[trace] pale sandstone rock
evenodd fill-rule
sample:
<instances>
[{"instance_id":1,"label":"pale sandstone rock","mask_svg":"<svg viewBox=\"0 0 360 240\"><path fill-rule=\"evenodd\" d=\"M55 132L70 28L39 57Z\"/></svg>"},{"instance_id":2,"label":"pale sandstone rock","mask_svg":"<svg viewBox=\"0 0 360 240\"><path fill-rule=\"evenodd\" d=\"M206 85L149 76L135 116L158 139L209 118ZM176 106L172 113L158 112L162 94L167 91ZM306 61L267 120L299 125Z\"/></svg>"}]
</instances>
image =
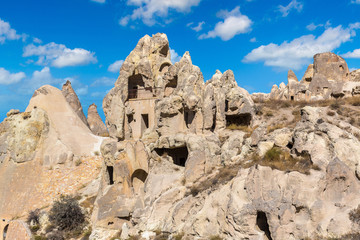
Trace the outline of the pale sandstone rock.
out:
<instances>
[{"instance_id":1,"label":"pale sandstone rock","mask_svg":"<svg viewBox=\"0 0 360 240\"><path fill-rule=\"evenodd\" d=\"M72 87L71 83L68 79L64 85L63 85L62 89L62 93L71 107L79 117L84 123L84 124L88 125L87 120L83 112L83 109L79 99L77 95Z\"/></svg>"},{"instance_id":2,"label":"pale sandstone rock","mask_svg":"<svg viewBox=\"0 0 360 240\"><path fill-rule=\"evenodd\" d=\"M108 132L105 125L99 115L97 110L97 106L94 104L93 104L89 106L88 111L88 115L87 120L89 127L93 134L100 136L104 136L103 137L108 135Z\"/></svg>"}]
</instances>

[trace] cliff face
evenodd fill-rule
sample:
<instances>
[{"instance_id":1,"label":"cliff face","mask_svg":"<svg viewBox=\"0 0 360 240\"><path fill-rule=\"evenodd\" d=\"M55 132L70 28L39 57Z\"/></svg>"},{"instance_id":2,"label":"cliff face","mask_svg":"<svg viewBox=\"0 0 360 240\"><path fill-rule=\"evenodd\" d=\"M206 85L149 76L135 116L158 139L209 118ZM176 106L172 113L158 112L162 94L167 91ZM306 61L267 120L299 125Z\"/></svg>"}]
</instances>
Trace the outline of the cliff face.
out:
<instances>
[{"instance_id":1,"label":"cliff face","mask_svg":"<svg viewBox=\"0 0 360 240\"><path fill-rule=\"evenodd\" d=\"M207 239L216 236L226 239L311 239L343 236L357 231L358 224L349 218L349 213L358 207L360 199L359 169L360 149L360 123L357 118L360 114L358 98L334 100L336 87L350 86L357 78L357 70L349 74L345 61L332 53L318 54L300 82L292 70L288 74L288 85L282 84L273 88L271 94L252 96L237 84L232 71L216 72L206 83L199 68L193 64L189 52L185 53L179 62L172 64L170 60L169 43L165 34L143 37L121 66L119 78L102 102L106 120L106 127L102 124L95 105L90 105L88 117L89 129L78 114L79 104L73 107L60 90L47 85L36 91L24 113L12 110L0 127L0 217L11 218L17 215L24 217L27 211L50 203L61 193L77 193L84 199L94 197L94 205L90 204L92 232L89 239L110 239L121 229L121 238L126 239L131 236L141 236L145 239L160 237L170 239L183 234L185 239ZM329 88L330 92L316 94L315 88ZM301 99L299 93L309 97L309 103L295 101ZM254 103L253 97L273 100ZM106 134L107 127L110 137L102 138L94 136ZM272 101L285 98L291 101ZM315 100L328 98L327 102Z\"/></svg>"},{"instance_id":2,"label":"cliff face","mask_svg":"<svg viewBox=\"0 0 360 240\"><path fill-rule=\"evenodd\" d=\"M96 165L94 159L80 166L75 166L87 157L94 155L94 151L98 151L102 140L101 138L94 136L69 105L59 89L49 86L43 86L35 92L25 112L21 113L14 110L10 111L7 118L0 125L1 131L0 136L1 140L0 147L1 151L0 158L0 218L9 219L26 215L29 211L48 205L61 194L75 193L80 186L94 179L99 171L90 167Z\"/></svg>"}]
</instances>

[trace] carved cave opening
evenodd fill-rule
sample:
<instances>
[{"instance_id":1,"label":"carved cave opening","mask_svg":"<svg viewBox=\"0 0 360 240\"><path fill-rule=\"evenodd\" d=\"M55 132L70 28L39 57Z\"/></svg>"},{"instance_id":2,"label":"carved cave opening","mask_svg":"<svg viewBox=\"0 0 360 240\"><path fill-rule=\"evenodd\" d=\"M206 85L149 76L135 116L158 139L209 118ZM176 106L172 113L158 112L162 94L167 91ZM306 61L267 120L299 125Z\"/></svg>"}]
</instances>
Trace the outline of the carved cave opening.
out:
<instances>
[{"instance_id":1,"label":"carved cave opening","mask_svg":"<svg viewBox=\"0 0 360 240\"><path fill-rule=\"evenodd\" d=\"M291 101L294 101L294 96L292 96L290 97Z\"/></svg>"},{"instance_id":2,"label":"carved cave opening","mask_svg":"<svg viewBox=\"0 0 360 240\"><path fill-rule=\"evenodd\" d=\"M185 109L184 112L184 117L185 123L187 128L190 128L192 124L195 117L195 111L193 111Z\"/></svg>"},{"instance_id":3,"label":"carved cave opening","mask_svg":"<svg viewBox=\"0 0 360 240\"><path fill-rule=\"evenodd\" d=\"M145 87L145 84L143 80L143 76L140 74L134 74L128 78L128 99L132 99L143 98L152 97L153 93L152 95L153 90L152 87Z\"/></svg>"},{"instance_id":4,"label":"carved cave opening","mask_svg":"<svg viewBox=\"0 0 360 240\"><path fill-rule=\"evenodd\" d=\"M170 96L174 91L177 87L178 81L177 76L176 76L168 82L165 87L165 96Z\"/></svg>"},{"instance_id":5,"label":"carved cave opening","mask_svg":"<svg viewBox=\"0 0 360 240\"><path fill-rule=\"evenodd\" d=\"M260 230L264 232L268 240L272 240L271 233L270 231L268 222L267 217L265 212L259 211L257 213L256 224L259 228Z\"/></svg>"},{"instance_id":6,"label":"carved cave opening","mask_svg":"<svg viewBox=\"0 0 360 240\"><path fill-rule=\"evenodd\" d=\"M169 51L169 45L167 44L161 48L159 52L161 53L159 54L161 54L165 57L167 57L167 55Z\"/></svg>"},{"instance_id":7,"label":"carved cave opening","mask_svg":"<svg viewBox=\"0 0 360 240\"><path fill-rule=\"evenodd\" d=\"M188 158L188 151L186 145L185 147L171 148L156 148L155 150L158 155L162 157L171 157L172 159L174 164L184 167L186 162Z\"/></svg>"},{"instance_id":8,"label":"carved cave opening","mask_svg":"<svg viewBox=\"0 0 360 240\"><path fill-rule=\"evenodd\" d=\"M226 126L229 127L230 125L243 126L249 126L251 122L252 117L250 113L242 113L244 114L232 115L226 115Z\"/></svg>"},{"instance_id":9,"label":"carved cave opening","mask_svg":"<svg viewBox=\"0 0 360 240\"><path fill-rule=\"evenodd\" d=\"M136 169L138 170L135 170L131 177L131 182L133 187L135 191L135 192L139 192L141 188L142 189L147 178L148 174L145 170L141 169Z\"/></svg>"},{"instance_id":10,"label":"carved cave opening","mask_svg":"<svg viewBox=\"0 0 360 240\"><path fill-rule=\"evenodd\" d=\"M109 185L113 185L114 183L114 170L113 166L106 166L106 170L108 178L108 183Z\"/></svg>"},{"instance_id":11,"label":"carved cave opening","mask_svg":"<svg viewBox=\"0 0 360 240\"><path fill-rule=\"evenodd\" d=\"M7 224L4 229L3 232L3 240L7 239L6 238L7 233L9 225L10 224Z\"/></svg>"}]
</instances>

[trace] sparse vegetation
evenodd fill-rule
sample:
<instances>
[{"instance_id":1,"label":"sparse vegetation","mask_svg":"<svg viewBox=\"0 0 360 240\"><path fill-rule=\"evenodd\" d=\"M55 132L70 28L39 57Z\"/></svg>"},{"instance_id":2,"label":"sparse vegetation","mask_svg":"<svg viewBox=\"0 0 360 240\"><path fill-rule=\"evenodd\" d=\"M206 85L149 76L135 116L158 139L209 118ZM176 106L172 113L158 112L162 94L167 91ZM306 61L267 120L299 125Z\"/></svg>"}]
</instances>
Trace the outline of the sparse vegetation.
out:
<instances>
[{"instance_id":1,"label":"sparse vegetation","mask_svg":"<svg viewBox=\"0 0 360 240\"><path fill-rule=\"evenodd\" d=\"M75 165L76 166L78 166L82 164L82 161L79 157L77 160L76 158Z\"/></svg>"},{"instance_id":2,"label":"sparse vegetation","mask_svg":"<svg viewBox=\"0 0 360 240\"><path fill-rule=\"evenodd\" d=\"M190 188L190 193L193 197L197 195L201 192L207 189L214 188L214 189L218 187L220 185L228 182L236 176L239 170L241 165L240 164L237 164L233 165L225 166L219 169L217 174L209 178L204 181L198 183Z\"/></svg>"},{"instance_id":3,"label":"sparse vegetation","mask_svg":"<svg viewBox=\"0 0 360 240\"><path fill-rule=\"evenodd\" d=\"M82 211L77 200L70 196L66 196L62 195L59 200L55 201L49 213L49 220L51 224L61 231L70 232L76 233L83 228L85 221L85 216Z\"/></svg>"},{"instance_id":4,"label":"sparse vegetation","mask_svg":"<svg viewBox=\"0 0 360 240\"><path fill-rule=\"evenodd\" d=\"M309 174L311 169L315 170L319 170L319 167L313 164L310 158L310 155L306 153L301 154L301 156L294 157L287 151L281 150L283 149L276 147L271 148L273 149L268 150L262 158L256 155L251 155L250 160L244 167L250 167L257 164L264 166L268 166L274 169L277 169L283 171L297 171L304 174Z\"/></svg>"},{"instance_id":5,"label":"sparse vegetation","mask_svg":"<svg viewBox=\"0 0 360 240\"><path fill-rule=\"evenodd\" d=\"M335 114L335 112L333 111L328 111L327 114L329 116L334 116Z\"/></svg>"},{"instance_id":6,"label":"sparse vegetation","mask_svg":"<svg viewBox=\"0 0 360 240\"><path fill-rule=\"evenodd\" d=\"M96 156L100 156L100 152L99 151L95 151L94 154Z\"/></svg>"},{"instance_id":7,"label":"sparse vegetation","mask_svg":"<svg viewBox=\"0 0 360 240\"><path fill-rule=\"evenodd\" d=\"M253 130L248 126L244 125L239 125L232 123L233 124L228 124L230 125L226 126L226 129L234 130L238 130L246 132L249 132Z\"/></svg>"},{"instance_id":8,"label":"sparse vegetation","mask_svg":"<svg viewBox=\"0 0 360 240\"><path fill-rule=\"evenodd\" d=\"M182 239L184 236L185 235L184 232L179 232L181 233L178 233L174 235L173 234L173 239L176 240L182 240Z\"/></svg>"},{"instance_id":9,"label":"sparse vegetation","mask_svg":"<svg viewBox=\"0 0 360 240\"><path fill-rule=\"evenodd\" d=\"M39 225L40 213L40 209L36 209L34 210L29 212L27 219L28 226L29 225Z\"/></svg>"},{"instance_id":10,"label":"sparse vegetation","mask_svg":"<svg viewBox=\"0 0 360 240\"><path fill-rule=\"evenodd\" d=\"M358 224L360 227L360 204L357 208L352 210L349 214L349 219L356 224Z\"/></svg>"}]
</instances>

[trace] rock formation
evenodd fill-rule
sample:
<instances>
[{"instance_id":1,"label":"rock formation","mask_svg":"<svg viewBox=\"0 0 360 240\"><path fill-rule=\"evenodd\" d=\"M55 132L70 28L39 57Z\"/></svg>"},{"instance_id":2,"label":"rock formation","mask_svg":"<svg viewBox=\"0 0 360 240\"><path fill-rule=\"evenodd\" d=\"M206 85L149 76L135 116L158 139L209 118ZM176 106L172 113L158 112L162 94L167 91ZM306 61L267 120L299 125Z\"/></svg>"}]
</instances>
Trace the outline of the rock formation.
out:
<instances>
[{"instance_id":1,"label":"rock formation","mask_svg":"<svg viewBox=\"0 0 360 240\"><path fill-rule=\"evenodd\" d=\"M359 74L357 70L350 73L347 64L344 59L333 53L328 52L326 53L319 53L314 56L314 63L309 65L305 73L300 82L298 82L297 78L293 71L289 69L288 78L288 83L286 86L282 83L283 87L274 85L270 94L254 94L253 99L260 101L264 101L268 99L279 100L302 101L313 101L326 99L346 97L357 95L357 89L360 88L359 79Z\"/></svg>"},{"instance_id":2,"label":"rock formation","mask_svg":"<svg viewBox=\"0 0 360 240\"><path fill-rule=\"evenodd\" d=\"M104 137L108 136L108 132L105 125L99 115L97 110L97 106L94 104L93 104L89 106L88 111L87 123L89 124L89 127L93 134Z\"/></svg>"},{"instance_id":3,"label":"rock formation","mask_svg":"<svg viewBox=\"0 0 360 240\"><path fill-rule=\"evenodd\" d=\"M80 180L73 169L76 161L85 156L93 155L95 151L99 151L102 138L93 135L68 103L60 90L51 86L44 86L35 91L25 112L21 113L17 110L10 110L6 118L0 125L0 193L0 217L7 218L19 216L36 207L40 208L52 202L54 197L64 192L74 192L72 184L77 185L93 176L93 169L87 173L87 177ZM57 187L56 193L49 190L53 187ZM64 182L66 178L67 186L61 186ZM65 176L73 171L73 176ZM56 174L58 179L52 179Z\"/></svg>"},{"instance_id":4,"label":"rock formation","mask_svg":"<svg viewBox=\"0 0 360 240\"><path fill-rule=\"evenodd\" d=\"M87 120L83 112L82 106L79 99L77 95L72 87L71 83L68 79L64 85L63 85L62 89L62 93L66 99L66 100L75 112L84 123L84 124L88 125Z\"/></svg>"},{"instance_id":5,"label":"rock formation","mask_svg":"<svg viewBox=\"0 0 360 240\"><path fill-rule=\"evenodd\" d=\"M358 236L359 221L348 215L358 208L360 200L360 142L359 101L355 98L328 106L314 100L337 98L359 94L358 70L350 73L344 60L332 53L317 54L301 80L290 70L288 74L288 85L273 86L270 94L250 94L238 85L231 70L216 73L205 83L200 68L194 65L187 51L178 63L172 64L167 36L163 34L143 37L123 63L116 83L103 100L103 106L110 137L102 138L92 134L102 135L106 131L94 105L89 106L88 120L90 131L67 100L58 89L46 85L37 90L24 114L14 110L9 111L8 116L0 126L0 216L8 219L31 208L40 208L51 200L42 201L41 197L49 195L45 190L56 185L55 189L76 189L82 199L92 196L94 203L89 206L91 230L90 240L103 240L113 238L121 230L121 239L139 236L145 239L176 239L183 234L185 239L209 239L218 237L224 239L326 239L332 237L341 239L347 234ZM99 148L102 154L69 183L81 166L89 163L91 158L74 169L74 159L84 155L93 155ZM287 102L265 101L271 99L315 101L310 106L291 105ZM44 181L45 177L68 181L60 186L58 182ZM264 103L255 103L251 98L262 99ZM74 182L85 185L81 190ZM59 175L48 175L59 170ZM52 200L57 196L51 190Z\"/></svg>"}]
</instances>

